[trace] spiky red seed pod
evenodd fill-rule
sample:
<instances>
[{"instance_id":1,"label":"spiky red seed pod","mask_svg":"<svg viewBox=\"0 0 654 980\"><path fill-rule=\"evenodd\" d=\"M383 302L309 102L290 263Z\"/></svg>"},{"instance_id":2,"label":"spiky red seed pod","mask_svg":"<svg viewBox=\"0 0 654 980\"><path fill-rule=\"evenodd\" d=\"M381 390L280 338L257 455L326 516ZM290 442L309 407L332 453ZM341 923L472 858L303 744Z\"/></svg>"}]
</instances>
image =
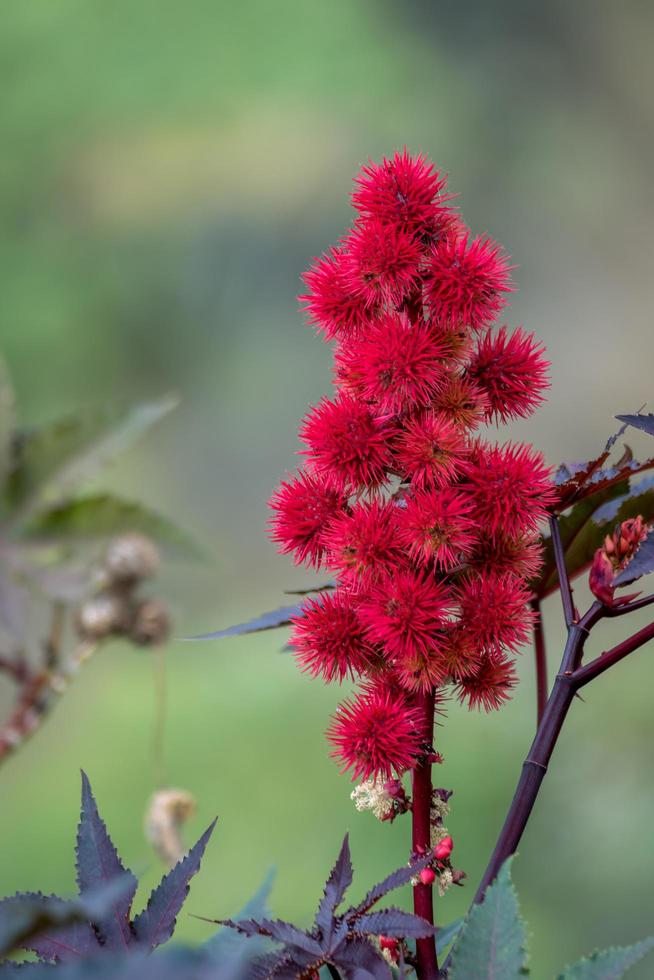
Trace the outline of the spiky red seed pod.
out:
<instances>
[{"instance_id":1,"label":"spiky red seed pod","mask_svg":"<svg viewBox=\"0 0 654 980\"><path fill-rule=\"evenodd\" d=\"M335 400L323 399L304 419L299 435L308 447L304 452L317 471L328 477L343 491L351 491L361 487L375 487L384 482L391 459L389 447L390 428L387 420L374 414L368 406L345 393L340 392Z\"/></svg>"},{"instance_id":2,"label":"spiky red seed pod","mask_svg":"<svg viewBox=\"0 0 654 980\"><path fill-rule=\"evenodd\" d=\"M398 510L398 533L400 542L407 548L413 560L422 565L427 565L433 562L442 572L451 569L473 552L477 539L477 527L470 517L472 505L462 492L450 488L438 490L416 491L405 499L405 506Z\"/></svg>"},{"instance_id":3,"label":"spiky red seed pod","mask_svg":"<svg viewBox=\"0 0 654 980\"><path fill-rule=\"evenodd\" d=\"M437 860L445 860L449 858L455 845L451 836L447 836L441 840L434 849L434 855Z\"/></svg>"},{"instance_id":4,"label":"spiky red seed pod","mask_svg":"<svg viewBox=\"0 0 654 980\"><path fill-rule=\"evenodd\" d=\"M480 237L471 240L467 234L462 237L444 237L432 251L425 277L426 295L434 320L445 325L464 325L478 331L493 322L507 303L503 295L512 291L509 263L498 245L489 239Z\"/></svg>"},{"instance_id":5,"label":"spiky red seed pod","mask_svg":"<svg viewBox=\"0 0 654 980\"><path fill-rule=\"evenodd\" d=\"M448 676L456 682L467 676L473 675L480 669L483 658L483 653L473 639L466 630L464 625L456 624L445 632L440 650L440 657L442 665Z\"/></svg>"},{"instance_id":6,"label":"spiky red seed pod","mask_svg":"<svg viewBox=\"0 0 654 980\"><path fill-rule=\"evenodd\" d=\"M483 422L487 415L489 406L488 399L484 391L473 381L465 375L453 373L443 385L436 395L433 402L433 408L451 420L454 424L462 429L473 430Z\"/></svg>"},{"instance_id":7,"label":"spiky red seed pod","mask_svg":"<svg viewBox=\"0 0 654 980\"><path fill-rule=\"evenodd\" d=\"M385 225L408 230L428 238L438 237L451 222L452 213L447 203L449 199L445 192L447 178L436 170L422 155L410 156L405 148L401 153L397 152L391 160L384 158L380 164L371 163L361 171L356 179L357 189L353 195L353 205L364 218L373 218Z\"/></svg>"},{"instance_id":8,"label":"spiky red seed pod","mask_svg":"<svg viewBox=\"0 0 654 980\"><path fill-rule=\"evenodd\" d=\"M416 288L422 257L422 249L413 234L399 227L385 226L375 219L357 223L343 244L346 257L343 267L347 284L354 294L362 299L367 309L377 309L383 306L397 307Z\"/></svg>"},{"instance_id":9,"label":"spiky red seed pod","mask_svg":"<svg viewBox=\"0 0 654 980\"><path fill-rule=\"evenodd\" d=\"M550 365L544 356L544 347L520 328L508 335L506 326L502 326L498 332L488 330L480 339L475 352L466 368L467 373L485 392L488 398L488 416L504 423L513 418L528 418L544 400L544 392L549 386L548 370Z\"/></svg>"},{"instance_id":10,"label":"spiky red seed pod","mask_svg":"<svg viewBox=\"0 0 654 980\"><path fill-rule=\"evenodd\" d=\"M468 443L459 428L442 413L422 412L405 422L393 444L394 466L403 478L419 489L444 487L456 479L469 455Z\"/></svg>"},{"instance_id":11,"label":"spiky red seed pod","mask_svg":"<svg viewBox=\"0 0 654 980\"><path fill-rule=\"evenodd\" d=\"M486 658L478 671L473 675L461 679L457 686L460 703L466 701L470 709L483 709L487 711L499 709L505 702L511 698L512 691L518 681L512 662L507 659L495 658Z\"/></svg>"},{"instance_id":12,"label":"spiky red seed pod","mask_svg":"<svg viewBox=\"0 0 654 980\"><path fill-rule=\"evenodd\" d=\"M335 248L315 261L311 269L304 274L303 278L309 292L299 297L310 322L322 333L327 341L337 338L356 336L364 328L375 311L360 294L353 292L349 278L349 258L343 248Z\"/></svg>"},{"instance_id":13,"label":"spiky red seed pod","mask_svg":"<svg viewBox=\"0 0 654 980\"><path fill-rule=\"evenodd\" d=\"M341 346L335 353L336 379L350 391L365 400L375 402L381 411L394 413L429 405L436 395L445 378L444 361L448 352L446 347L440 343L433 330L422 319L412 324L405 314L389 313L379 318L359 340Z\"/></svg>"},{"instance_id":14,"label":"spiky red seed pod","mask_svg":"<svg viewBox=\"0 0 654 980\"><path fill-rule=\"evenodd\" d=\"M498 654L505 648L515 651L528 641L534 621L534 614L528 605L531 594L521 577L508 573L499 573L491 568L483 570L480 574L468 574L458 584L456 594L460 608L460 620L469 636L479 648L489 653Z\"/></svg>"},{"instance_id":15,"label":"spiky red seed pod","mask_svg":"<svg viewBox=\"0 0 654 980\"><path fill-rule=\"evenodd\" d=\"M394 501L373 500L356 502L348 512L343 512L325 529L324 538L327 550L327 565L340 573L342 581L361 582L371 582L405 563L405 553L398 535L398 519L399 509Z\"/></svg>"},{"instance_id":16,"label":"spiky red seed pod","mask_svg":"<svg viewBox=\"0 0 654 980\"><path fill-rule=\"evenodd\" d=\"M389 576L373 587L362 597L359 612L361 618L372 641L381 644L391 658L411 657L417 654L427 655L437 648L440 631L444 625L452 605L452 595L445 584L411 569L400 569L393 576Z\"/></svg>"},{"instance_id":17,"label":"spiky red seed pod","mask_svg":"<svg viewBox=\"0 0 654 980\"><path fill-rule=\"evenodd\" d=\"M422 869L419 875L420 882L424 885L428 886L432 885L435 880L436 876L435 872L431 868L427 867Z\"/></svg>"},{"instance_id":18,"label":"spiky red seed pod","mask_svg":"<svg viewBox=\"0 0 654 980\"><path fill-rule=\"evenodd\" d=\"M440 687L446 682L448 675L447 667L440 653L440 639L436 639L434 644L434 648L426 651L416 649L410 653L406 653L394 659L394 674L402 688L412 693L428 692Z\"/></svg>"},{"instance_id":19,"label":"spiky red seed pod","mask_svg":"<svg viewBox=\"0 0 654 980\"><path fill-rule=\"evenodd\" d=\"M304 602L302 615L292 619L293 629L290 640L294 655L301 669L315 676L322 676L326 682L337 681L341 682L348 677L353 678L364 671L374 656L374 652L357 615L355 602L349 592L340 589L334 592L326 592L317 599L309 599Z\"/></svg>"},{"instance_id":20,"label":"spiky red seed pod","mask_svg":"<svg viewBox=\"0 0 654 980\"><path fill-rule=\"evenodd\" d=\"M540 522L546 517L548 505L554 500L554 490L551 480L551 471L545 464L542 455L526 444L506 444L502 446L493 446L477 443L466 468L466 481L475 502L475 517L491 537L517 537L522 534L535 532Z\"/></svg>"},{"instance_id":21,"label":"spiky red seed pod","mask_svg":"<svg viewBox=\"0 0 654 980\"><path fill-rule=\"evenodd\" d=\"M324 554L324 537L325 529L336 515L341 513L347 502L347 497L319 474L301 471L297 476L283 482L271 499L270 506L275 513L270 522L272 539L278 544L281 553L294 553L296 563L307 563L317 568L321 564Z\"/></svg>"},{"instance_id":22,"label":"spiky red seed pod","mask_svg":"<svg viewBox=\"0 0 654 980\"><path fill-rule=\"evenodd\" d=\"M421 713L403 697L379 687L374 690L364 692L353 699L344 701L338 708L326 736L335 748L331 754L341 762L343 772L351 768L353 780L381 776L388 779L409 769L414 765L422 750Z\"/></svg>"},{"instance_id":23,"label":"spiky red seed pod","mask_svg":"<svg viewBox=\"0 0 654 980\"><path fill-rule=\"evenodd\" d=\"M482 534L474 551L468 558L468 564L479 570L490 567L499 572L510 572L528 580L533 579L541 569L543 560L541 540L539 536L527 534L514 537L498 535L494 538Z\"/></svg>"}]
</instances>

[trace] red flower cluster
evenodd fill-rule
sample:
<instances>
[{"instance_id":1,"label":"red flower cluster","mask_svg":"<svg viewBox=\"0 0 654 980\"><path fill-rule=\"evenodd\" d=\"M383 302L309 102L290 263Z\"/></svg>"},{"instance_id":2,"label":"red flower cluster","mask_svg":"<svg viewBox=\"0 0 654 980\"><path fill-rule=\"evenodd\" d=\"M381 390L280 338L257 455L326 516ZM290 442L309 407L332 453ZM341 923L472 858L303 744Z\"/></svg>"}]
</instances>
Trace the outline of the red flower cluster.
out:
<instances>
[{"instance_id":1,"label":"red flower cluster","mask_svg":"<svg viewBox=\"0 0 654 980\"><path fill-rule=\"evenodd\" d=\"M335 340L335 396L323 399L306 417L300 429L306 463L300 474L283 483L271 501L273 537L283 552L293 552L297 561L334 571L338 588L309 601L294 623L292 642L300 667L327 680L361 679L362 691L342 704L327 732L337 758L358 777L390 777L412 767L432 738L421 729L415 696L426 693L440 700L449 684L470 707L499 708L515 684L512 656L526 640L532 623L527 582L539 568L538 526L551 499L549 471L531 446L489 443L477 433L481 423L528 417L542 401L548 369L541 345L522 330L492 329L512 289L508 259L492 240L472 237L449 202L445 178L422 156L412 157L405 151L362 170L352 199L358 215L352 230L304 276L309 292L302 298L310 319L327 340Z\"/></svg>"},{"instance_id":2,"label":"red flower cluster","mask_svg":"<svg viewBox=\"0 0 654 980\"><path fill-rule=\"evenodd\" d=\"M602 547L598 548L595 552L589 575L589 586L595 597L610 607L623 605L637 597L638 593L618 597L614 595L616 577L627 567L638 551L642 543L651 532L651 528L640 514L635 518L626 520L616 527L612 534L607 534Z\"/></svg>"}]
</instances>

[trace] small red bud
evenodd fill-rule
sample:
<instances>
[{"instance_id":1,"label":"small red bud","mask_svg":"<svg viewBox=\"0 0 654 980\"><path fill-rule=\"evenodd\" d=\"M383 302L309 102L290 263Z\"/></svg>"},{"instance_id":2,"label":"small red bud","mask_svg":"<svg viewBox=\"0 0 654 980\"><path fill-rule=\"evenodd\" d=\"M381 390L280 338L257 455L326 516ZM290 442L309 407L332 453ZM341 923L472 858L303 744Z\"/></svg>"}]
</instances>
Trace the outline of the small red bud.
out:
<instances>
[{"instance_id":1,"label":"small red bud","mask_svg":"<svg viewBox=\"0 0 654 980\"><path fill-rule=\"evenodd\" d=\"M434 871L428 867L421 871L419 876L420 880L423 885L429 885L433 884L436 876Z\"/></svg>"},{"instance_id":2,"label":"small red bud","mask_svg":"<svg viewBox=\"0 0 654 980\"><path fill-rule=\"evenodd\" d=\"M381 950L387 950L394 962L399 962L399 940L382 935L379 935L379 941Z\"/></svg>"},{"instance_id":3,"label":"small red bud","mask_svg":"<svg viewBox=\"0 0 654 980\"><path fill-rule=\"evenodd\" d=\"M396 779L392 779L385 782L383 786L384 791L392 798L396 799L405 797L405 790L400 780Z\"/></svg>"},{"instance_id":4,"label":"small red bud","mask_svg":"<svg viewBox=\"0 0 654 980\"><path fill-rule=\"evenodd\" d=\"M451 836L447 836L441 840L434 850L434 854L437 860L444 860L449 857L453 849L454 844Z\"/></svg>"}]
</instances>

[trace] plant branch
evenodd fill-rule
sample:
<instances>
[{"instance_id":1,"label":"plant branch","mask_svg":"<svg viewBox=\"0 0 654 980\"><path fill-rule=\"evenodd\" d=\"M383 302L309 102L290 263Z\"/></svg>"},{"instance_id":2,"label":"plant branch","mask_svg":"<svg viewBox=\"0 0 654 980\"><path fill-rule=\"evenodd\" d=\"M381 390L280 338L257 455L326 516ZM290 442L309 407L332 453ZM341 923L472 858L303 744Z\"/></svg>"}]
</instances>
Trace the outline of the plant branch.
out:
<instances>
[{"instance_id":1,"label":"plant branch","mask_svg":"<svg viewBox=\"0 0 654 980\"><path fill-rule=\"evenodd\" d=\"M31 674L29 666L24 658L19 655L13 658L0 656L0 670L10 675L16 683L21 684L26 683Z\"/></svg>"},{"instance_id":2,"label":"plant branch","mask_svg":"<svg viewBox=\"0 0 654 980\"><path fill-rule=\"evenodd\" d=\"M534 740L523 766L521 775L510 807L496 845L474 899L475 904L482 900L486 889L496 876L503 863L517 848L531 813L568 711L579 686L575 674L582 658L585 644L591 629L603 617L604 609L601 603L595 602L581 620L570 625L559 671Z\"/></svg>"},{"instance_id":3,"label":"plant branch","mask_svg":"<svg viewBox=\"0 0 654 980\"><path fill-rule=\"evenodd\" d=\"M604 614L606 617L615 618L638 610L649 606L654 603L654 595L647 596L620 606L609 606L605 607Z\"/></svg>"},{"instance_id":4,"label":"plant branch","mask_svg":"<svg viewBox=\"0 0 654 980\"><path fill-rule=\"evenodd\" d=\"M550 521L550 528L553 548L566 626L569 627L575 621L575 612L571 586L565 562L565 553L562 542L559 525L556 516L551 516Z\"/></svg>"},{"instance_id":5,"label":"plant branch","mask_svg":"<svg viewBox=\"0 0 654 980\"><path fill-rule=\"evenodd\" d=\"M579 621L570 623L560 668L535 737L525 761L514 796L495 847L474 899L474 903L482 902L487 887L495 878L505 860L516 851L532 811L569 708L579 689L654 638L654 622L648 625L586 665L580 667L586 641L592 628L602 619L615 614L615 610L595 601L588 611ZM648 597L640 602L631 604L641 609L654 601L654 597ZM444 965L443 976L447 975L449 956Z\"/></svg>"},{"instance_id":6,"label":"plant branch","mask_svg":"<svg viewBox=\"0 0 654 980\"><path fill-rule=\"evenodd\" d=\"M417 696L418 705L422 712L425 737L428 744L426 753L413 770L412 811L412 845L414 854L425 855L431 846L432 770L432 746L434 719L434 691L428 691ZM416 940L417 962L417 974L420 980L439 980L439 971L434 936ZM414 913L434 925L433 896L433 886L420 882L413 887Z\"/></svg>"},{"instance_id":7,"label":"plant branch","mask_svg":"<svg viewBox=\"0 0 654 980\"><path fill-rule=\"evenodd\" d=\"M58 662L61 651L65 621L65 608L62 602L53 602L50 629L44 644L44 651L45 665L48 670L54 669Z\"/></svg>"},{"instance_id":8,"label":"plant branch","mask_svg":"<svg viewBox=\"0 0 654 980\"><path fill-rule=\"evenodd\" d=\"M326 965L329 973L333 980L341 980L341 976L339 972L336 967L331 964L327 963Z\"/></svg>"},{"instance_id":9,"label":"plant branch","mask_svg":"<svg viewBox=\"0 0 654 980\"><path fill-rule=\"evenodd\" d=\"M537 705L537 726L541 723L548 697L547 662L547 658L544 631L542 621L541 607L539 599L535 599L530 603L536 617L533 630L533 639L534 647Z\"/></svg>"},{"instance_id":10,"label":"plant branch","mask_svg":"<svg viewBox=\"0 0 654 980\"><path fill-rule=\"evenodd\" d=\"M95 651L95 644L79 643L65 666L61 666L61 644L63 640L65 612L57 603L53 608L53 614L49 633L44 643L46 669L32 670L26 662L20 658L13 662L3 657L0 663L0 669L6 669L12 673L18 685L15 704L9 718L0 727L0 764L22 745L43 723L46 717L67 688L70 680L79 667Z\"/></svg>"},{"instance_id":11,"label":"plant branch","mask_svg":"<svg viewBox=\"0 0 654 980\"><path fill-rule=\"evenodd\" d=\"M649 641L654 638L654 622L650 624L604 653L588 664L575 670L572 676L572 680L576 690L580 688L616 664Z\"/></svg>"}]
</instances>

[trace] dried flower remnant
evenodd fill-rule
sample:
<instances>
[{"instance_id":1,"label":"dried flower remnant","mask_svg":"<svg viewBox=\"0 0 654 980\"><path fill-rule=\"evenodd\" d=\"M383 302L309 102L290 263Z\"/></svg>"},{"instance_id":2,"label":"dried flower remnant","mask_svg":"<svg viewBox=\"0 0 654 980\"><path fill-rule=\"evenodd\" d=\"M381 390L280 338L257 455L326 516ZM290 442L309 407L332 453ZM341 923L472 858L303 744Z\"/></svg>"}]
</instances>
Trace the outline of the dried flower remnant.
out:
<instances>
[{"instance_id":1,"label":"dried flower remnant","mask_svg":"<svg viewBox=\"0 0 654 980\"><path fill-rule=\"evenodd\" d=\"M358 811L370 810L379 821L392 821L399 815L408 811L410 804L401 781L397 779L386 780L382 777L374 777L360 783L351 793L351 797Z\"/></svg>"},{"instance_id":2,"label":"dried flower remnant","mask_svg":"<svg viewBox=\"0 0 654 980\"><path fill-rule=\"evenodd\" d=\"M432 753L432 731L425 729L425 698L435 704L449 686L472 707L497 708L509 697L515 682L512 660L531 628L529 581L539 569L538 528L552 496L550 474L540 455L528 445L496 445L478 436L480 423L529 416L539 405L548 382L543 347L522 329L493 328L513 289L510 262L497 242L471 234L452 204L445 177L424 157L403 151L361 170L352 199L357 215L353 228L303 277L308 289L302 300L309 319L327 341L334 341L334 395L313 407L300 426L304 464L298 476L285 481L272 499L272 535L282 551L315 569L328 568L337 579L331 595L305 601L303 614L294 620L292 644L299 667L327 681L355 680L361 688L338 709L328 732L334 756L366 786L355 790L356 801L384 810L379 788Z\"/></svg>"},{"instance_id":3,"label":"dried flower remnant","mask_svg":"<svg viewBox=\"0 0 654 980\"><path fill-rule=\"evenodd\" d=\"M151 798L146 812L144 825L146 837L164 863L172 868L181 860L187 851L182 838L182 826L194 815L196 808L196 801L188 791L172 788L157 790Z\"/></svg>"}]
</instances>

